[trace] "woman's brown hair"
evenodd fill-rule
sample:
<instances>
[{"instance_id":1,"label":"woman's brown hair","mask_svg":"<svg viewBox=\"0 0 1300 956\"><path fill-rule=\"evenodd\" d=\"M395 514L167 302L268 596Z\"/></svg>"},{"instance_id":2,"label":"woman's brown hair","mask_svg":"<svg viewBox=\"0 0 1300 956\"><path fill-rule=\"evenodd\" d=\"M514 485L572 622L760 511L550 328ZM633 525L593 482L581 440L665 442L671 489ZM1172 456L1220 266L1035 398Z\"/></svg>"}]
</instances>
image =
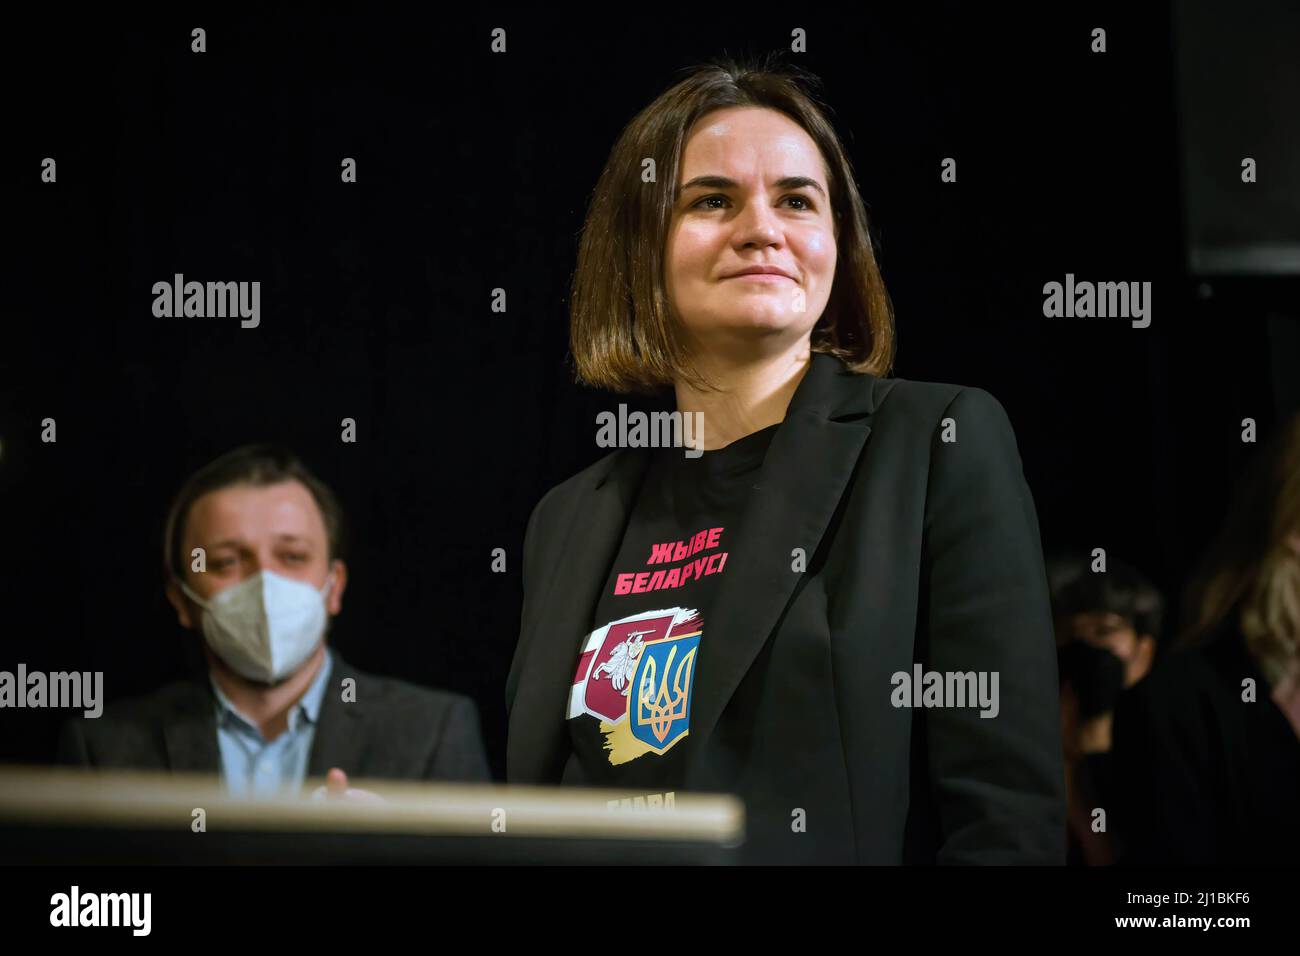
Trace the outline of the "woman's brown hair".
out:
<instances>
[{"instance_id":1,"label":"woman's brown hair","mask_svg":"<svg viewBox=\"0 0 1300 956\"><path fill-rule=\"evenodd\" d=\"M1189 626L1181 637L1182 644L1196 644L1216 637L1226 628L1237 627L1266 680L1275 687L1300 665L1300 412L1283 422L1277 432L1248 465L1236 487L1222 528L1208 551L1188 593Z\"/></svg>"},{"instance_id":2,"label":"woman's brown hair","mask_svg":"<svg viewBox=\"0 0 1300 956\"><path fill-rule=\"evenodd\" d=\"M886 375L893 366L894 330L892 307L873 252L866 213L848 158L824 108L810 92L821 84L814 74L768 59L750 66L725 58L686 70L688 75L652 101L622 130L595 188L582 232L572 290L570 316L571 349L579 382L619 392L651 392L682 379L701 389L709 387L692 364L670 311L664 280L664 254L686 134L701 116L726 107L762 107L780 111L802 127L818 147L827 167L832 211L838 231L836 272L828 304L812 332L812 350L838 355L852 371ZM654 159L656 182L642 182L643 161Z\"/></svg>"}]
</instances>

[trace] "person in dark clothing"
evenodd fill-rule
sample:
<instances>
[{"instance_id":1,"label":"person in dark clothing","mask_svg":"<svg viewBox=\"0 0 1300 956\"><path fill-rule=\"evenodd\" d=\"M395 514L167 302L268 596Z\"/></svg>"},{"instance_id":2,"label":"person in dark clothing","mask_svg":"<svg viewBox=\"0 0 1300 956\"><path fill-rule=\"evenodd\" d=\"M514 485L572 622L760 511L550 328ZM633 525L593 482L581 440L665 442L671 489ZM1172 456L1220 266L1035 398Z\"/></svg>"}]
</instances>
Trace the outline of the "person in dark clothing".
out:
<instances>
[{"instance_id":1,"label":"person in dark clothing","mask_svg":"<svg viewBox=\"0 0 1300 956\"><path fill-rule=\"evenodd\" d=\"M1068 797L1067 814L1070 841L1067 862L1072 865L1107 865L1115 862L1116 854L1106 817L1112 793L1111 769L1112 727L1115 707L1124 690L1133 686L1149 673L1159 641L1163 601L1155 587L1133 567L1113 560L1107 565L1090 556L1062 556L1051 562L1052 599L1061 681L1062 728Z\"/></svg>"},{"instance_id":2,"label":"person in dark clothing","mask_svg":"<svg viewBox=\"0 0 1300 956\"><path fill-rule=\"evenodd\" d=\"M1223 526L1188 589L1188 626L1173 653L1119 702L1115 720L1116 825L1124 847L1121 862L1134 865L1235 864L1297 865L1300 855L1300 413L1292 416L1248 467L1237 487Z\"/></svg>"},{"instance_id":3,"label":"person in dark clothing","mask_svg":"<svg viewBox=\"0 0 1300 956\"><path fill-rule=\"evenodd\" d=\"M522 628L507 683L509 783L605 786L622 798L665 807L676 790L737 794L745 803L744 863L1061 864L1065 859L1064 797L1055 648L1039 527L1010 418L996 397L979 387L892 378L892 315L848 158L825 114L792 74L731 63L696 68L637 115L615 145L587 212L572 297L570 343L581 380L617 392L651 391L675 402L678 422L703 420L702 441L653 446L631 440L547 493L534 509L524 537ZM648 156L660 165L653 181L644 178Z\"/></svg>"},{"instance_id":4,"label":"person in dark clothing","mask_svg":"<svg viewBox=\"0 0 1300 956\"><path fill-rule=\"evenodd\" d=\"M487 781L489 774L475 705L469 698L358 672L325 642L329 623L341 609L348 569L342 557L343 515L334 493L285 448L251 444L223 455L188 478L173 501L163 538L163 566L166 594L182 627L201 633L202 660L191 679L176 682L142 698L114 702L96 719L78 718L63 726L57 760L90 768L187 771L218 774L232 796L265 796L299 789L306 777L329 776L328 792L348 794L347 775L384 779Z\"/></svg>"}]
</instances>

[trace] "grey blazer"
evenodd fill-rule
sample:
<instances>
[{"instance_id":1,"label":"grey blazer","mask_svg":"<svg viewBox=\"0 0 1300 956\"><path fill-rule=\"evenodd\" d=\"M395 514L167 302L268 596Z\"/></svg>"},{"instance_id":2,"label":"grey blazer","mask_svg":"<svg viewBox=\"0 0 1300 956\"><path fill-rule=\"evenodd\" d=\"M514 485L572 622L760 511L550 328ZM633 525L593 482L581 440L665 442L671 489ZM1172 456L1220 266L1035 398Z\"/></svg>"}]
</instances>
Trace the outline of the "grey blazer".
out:
<instances>
[{"instance_id":1,"label":"grey blazer","mask_svg":"<svg viewBox=\"0 0 1300 956\"><path fill-rule=\"evenodd\" d=\"M329 690L324 696L307 769L308 776L323 776L331 767L339 767L351 777L384 779L486 781L490 779L476 705L466 696L419 687L399 680L366 674L349 666L335 650ZM168 684L152 694L109 704L98 719L76 718L63 725L58 746L58 763L100 768L184 771L218 773L220 768L214 696L206 681L185 680ZM354 678L357 700L344 704L337 690L342 679Z\"/></svg>"}]
</instances>

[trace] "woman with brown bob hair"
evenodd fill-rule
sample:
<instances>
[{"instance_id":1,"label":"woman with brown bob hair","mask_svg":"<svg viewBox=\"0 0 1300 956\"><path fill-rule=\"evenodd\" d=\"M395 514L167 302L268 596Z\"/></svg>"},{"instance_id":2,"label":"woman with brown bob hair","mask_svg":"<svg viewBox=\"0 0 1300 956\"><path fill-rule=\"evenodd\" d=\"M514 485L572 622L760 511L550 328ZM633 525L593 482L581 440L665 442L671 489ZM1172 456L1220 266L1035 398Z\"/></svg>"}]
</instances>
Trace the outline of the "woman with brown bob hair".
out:
<instances>
[{"instance_id":1,"label":"woman with brown bob hair","mask_svg":"<svg viewBox=\"0 0 1300 956\"><path fill-rule=\"evenodd\" d=\"M692 69L627 124L592 195L580 245L571 303L571 348L579 381L616 392L673 392L672 439L659 442L621 411L601 416L598 443L614 434L618 449L550 491L534 510L525 534L521 634L507 683L509 782L606 787L631 806L668 807L680 791L735 792L746 804L745 862L1061 863L1064 858L1064 804L1054 641L1037 519L1010 423L998 400L982 389L892 378L893 318L850 163L807 74L772 62L748 67L726 60Z\"/></svg>"}]
</instances>

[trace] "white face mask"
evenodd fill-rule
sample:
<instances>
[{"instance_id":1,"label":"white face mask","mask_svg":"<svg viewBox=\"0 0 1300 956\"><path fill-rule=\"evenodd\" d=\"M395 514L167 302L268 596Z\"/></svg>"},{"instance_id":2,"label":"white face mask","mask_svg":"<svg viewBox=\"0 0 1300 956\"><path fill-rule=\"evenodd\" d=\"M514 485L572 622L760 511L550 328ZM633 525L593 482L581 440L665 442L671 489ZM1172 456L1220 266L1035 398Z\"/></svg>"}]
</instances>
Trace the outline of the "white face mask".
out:
<instances>
[{"instance_id":1,"label":"white face mask","mask_svg":"<svg viewBox=\"0 0 1300 956\"><path fill-rule=\"evenodd\" d=\"M271 684L293 673L313 652L323 636L327 619L325 597L332 584L332 571L320 591L311 585L264 570L221 591L207 601L198 597L182 582L178 582L185 593L203 609L202 629L209 646L229 667L246 678Z\"/></svg>"}]
</instances>

